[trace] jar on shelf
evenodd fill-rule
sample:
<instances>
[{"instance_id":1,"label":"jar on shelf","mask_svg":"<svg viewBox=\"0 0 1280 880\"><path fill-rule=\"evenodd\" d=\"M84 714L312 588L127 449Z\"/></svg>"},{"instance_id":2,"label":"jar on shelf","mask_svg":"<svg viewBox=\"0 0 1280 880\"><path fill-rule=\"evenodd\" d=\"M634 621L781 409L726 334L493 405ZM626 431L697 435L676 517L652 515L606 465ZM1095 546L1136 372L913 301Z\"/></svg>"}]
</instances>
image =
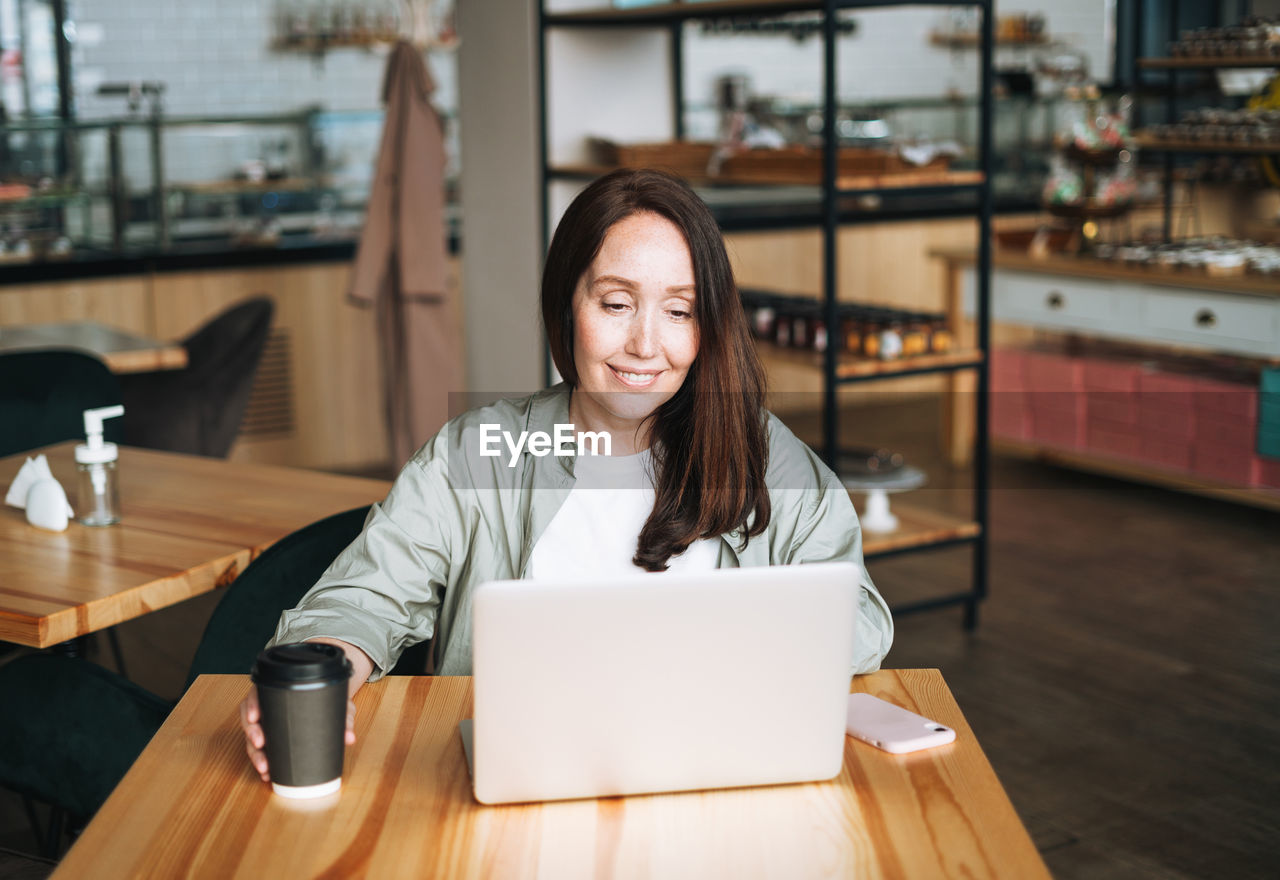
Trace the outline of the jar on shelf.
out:
<instances>
[{"instance_id":1,"label":"jar on shelf","mask_svg":"<svg viewBox=\"0 0 1280 880\"><path fill-rule=\"evenodd\" d=\"M878 358L881 352L882 344L882 335L888 326L886 310L873 307L864 307L862 311L863 316L862 327L862 355L867 358Z\"/></svg>"},{"instance_id":2,"label":"jar on shelf","mask_svg":"<svg viewBox=\"0 0 1280 880\"><path fill-rule=\"evenodd\" d=\"M930 351L934 353L942 353L950 351L953 346L953 335L945 316L940 314L931 316L929 320L930 328Z\"/></svg>"},{"instance_id":3,"label":"jar on shelf","mask_svg":"<svg viewBox=\"0 0 1280 880\"><path fill-rule=\"evenodd\" d=\"M840 350L849 355L858 356L862 354L863 334L863 321L860 309L855 305L847 304L841 306L840 315L840 337L839 344Z\"/></svg>"},{"instance_id":4,"label":"jar on shelf","mask_svg":"<svg viewBox=\"0 0 1280 880\"><path fill-rule=\"evenodd\" d=\"M902 339L902 355L905 357L922 355L928 352L930 347L930 329L926 316L918 313L909 313L903 312L902 317L901 335Z\"/></svg>"},{"instance_id":5,"label":"jar on shelf","mask_svg":"<svg viewBox=\"0 0 1280 880\"><path fill-rule=\"evenodd\" d=\"M781 347L790 347L792 343L792 335L794 308L794 298L779 297L774 304L774 317L772 342Z\"/></svg>"}]
</instances>

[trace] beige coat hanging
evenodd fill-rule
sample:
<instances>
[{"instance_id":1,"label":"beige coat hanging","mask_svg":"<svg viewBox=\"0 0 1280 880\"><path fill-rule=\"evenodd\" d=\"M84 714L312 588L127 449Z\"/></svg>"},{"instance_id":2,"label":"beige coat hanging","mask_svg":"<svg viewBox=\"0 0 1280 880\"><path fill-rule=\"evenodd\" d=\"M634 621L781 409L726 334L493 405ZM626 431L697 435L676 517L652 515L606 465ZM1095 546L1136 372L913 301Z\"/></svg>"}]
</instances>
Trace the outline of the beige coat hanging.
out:
<instances>
[{"instance_id":1,"label":"beige coat hanging","mask_svg":"<svg viewBox=\"0 0 1280 880\"><path fill-rule=\"evenodd\" d=\"M383 371L386 417L393 464L400 465L449 418L449 393L463 391L460 347L457 332L455 295L447 286L444 180L445 159L442 122L429 100L435 86L419 51L403 40L394 46L387 63L381 92L386 109L382 138L364 226L352 273L350 296L358 304L375 306Z\"/></svg>"}]
</instances>

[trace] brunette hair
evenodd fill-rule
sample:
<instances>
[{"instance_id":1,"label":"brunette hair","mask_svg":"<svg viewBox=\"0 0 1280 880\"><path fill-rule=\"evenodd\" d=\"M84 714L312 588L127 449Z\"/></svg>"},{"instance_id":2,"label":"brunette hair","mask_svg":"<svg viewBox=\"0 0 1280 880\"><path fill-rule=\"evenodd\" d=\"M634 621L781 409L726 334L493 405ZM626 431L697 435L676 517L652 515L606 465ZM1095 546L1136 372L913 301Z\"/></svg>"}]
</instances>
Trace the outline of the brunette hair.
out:
<instances>
[{"instance_id":1,"label":"brunette hair","mask_svg":"<svg viewBox=\"0 0 1280 880\"><path fill-rule=\"evenodd\" d=\"M640 534L634 563L649 571L664 571L671 556L684 552L695 540L741 529L743 543L764 531L770 519L770 502L765 480L768 452L764 404L765 376L751 337L721 233L707 206L680 178L654 170L619 170L594 181L572 202L557 227L546 258L541 287L541 314L555 366L570 386L579 385L574 356L573 296L580 280L597 255L610 228L627 217L647 211L667 219L680 230L691 254L695 284L694 311L699 340L698 353L679 391L650 415L651 452L655 471L655 506Z\"/></svg>"}]
</instances>

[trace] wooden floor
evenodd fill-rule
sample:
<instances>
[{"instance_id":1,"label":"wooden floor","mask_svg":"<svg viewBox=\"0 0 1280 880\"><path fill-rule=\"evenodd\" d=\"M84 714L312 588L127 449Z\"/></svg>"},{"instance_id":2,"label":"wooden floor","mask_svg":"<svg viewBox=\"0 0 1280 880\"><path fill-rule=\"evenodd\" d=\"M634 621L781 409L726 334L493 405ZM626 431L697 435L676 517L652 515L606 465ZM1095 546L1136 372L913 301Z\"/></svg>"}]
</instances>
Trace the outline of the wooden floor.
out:
<instances>
[{"instance_id":1,"label":"wooden floor","mask_svg":"<svg viewBox=\"0 0 1280 880\"><path fill-rule=\"evenodd\" d=\"M1010 460L996 460L991 497L990 593L976 634L963 633L958 609L900 617L888 667L940 667L1053 873L1057 878L1275 878L1280 836L1275 803L1280 780L1280 515ZM213 599L201 598L121 628L133 679L165 695L176 695ZM925 404L860 412L848 435L852 440L893 444L930 472L932 504L963 511L969 503L966 475L949 473L932 458L934 409ZM870 572L891 605L965 587L969 573L970 551L958 548L873 562ZM33 849L19 799L0 791L0 846Z\"/></svg>"}]
</instances>

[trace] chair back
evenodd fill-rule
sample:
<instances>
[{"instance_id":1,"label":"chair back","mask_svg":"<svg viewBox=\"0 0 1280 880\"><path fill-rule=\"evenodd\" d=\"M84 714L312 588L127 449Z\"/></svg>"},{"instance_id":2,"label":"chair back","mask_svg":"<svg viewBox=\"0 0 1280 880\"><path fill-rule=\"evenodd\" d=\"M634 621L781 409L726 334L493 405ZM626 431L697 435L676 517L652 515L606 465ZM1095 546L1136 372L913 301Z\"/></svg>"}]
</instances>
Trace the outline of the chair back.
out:
<instances>
[{"instance_id":1,"label":"chair back","mask_svg":"<svg viewBox=\"0 0 1280 880\"><path fill-rule=\"evenodd\" d=\"M78 350L64 349L0 353L0 458L54 443L84 438L83 410L119 404L122 399L120 386L116 377L101 360ZM109 419L104 424L104 438L109 441L122 441L121 419Z\"/></svg>"},{"instance_id":2,"label":"chair back","mask_svg":"<svg viewBox=\"0 0 1280 880\"><path fill-rule=\"evenodd\" d=\"M120 377L126 410L124 437L130 445L216 457L227 457L238 432L252 390L253 382L269 333L274 310L272 299L259 295L236 304L207 322L181 342L188 353L188 366L182 370L134 374Z\"/></svg>"},{"instance_id":3,"label":"chair back","mask_svg":"<svg viewBox=\"0 0 1280 880\"><path fill-rule=\"evenodd\" d=\"M256 559L232 582L209 620L192 663L184 690L201 674L245 674L249 672L257 655L274 634L282 612L296 606L303 596L319 579L338 554L356 538L362 529L370 508L365 506L328 517L292 533L271 546ZM396 670L403 674L424 674L429 646L428 642L408 650Z\"/></svg>"}]
</instances>

